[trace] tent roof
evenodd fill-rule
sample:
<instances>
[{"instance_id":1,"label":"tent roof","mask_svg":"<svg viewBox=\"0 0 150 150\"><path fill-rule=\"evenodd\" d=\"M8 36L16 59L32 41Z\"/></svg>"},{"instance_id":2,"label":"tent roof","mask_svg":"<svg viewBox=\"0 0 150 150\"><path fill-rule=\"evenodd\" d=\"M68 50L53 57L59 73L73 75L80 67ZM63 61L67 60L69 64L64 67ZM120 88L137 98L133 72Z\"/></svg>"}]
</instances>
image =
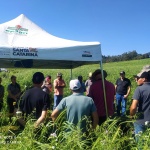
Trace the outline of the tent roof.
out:
<instances>
[{"instance_id":1,"label":"tent roof","mask_svg":"<svg viewBox=\"0 0 150 150\"><path fill-rule=\"evenodd\" d=\"M80 66L85 64L89 64L98 62L102 60L101 49L99 42L82 42L69 40L60 38L52 35L48 33L44 30L38 26L22 14L14 19L5 23L0 24L0 56L1 62L0 67L23 67L46 68L72 68Z\"/></svg>"}]
</instances>

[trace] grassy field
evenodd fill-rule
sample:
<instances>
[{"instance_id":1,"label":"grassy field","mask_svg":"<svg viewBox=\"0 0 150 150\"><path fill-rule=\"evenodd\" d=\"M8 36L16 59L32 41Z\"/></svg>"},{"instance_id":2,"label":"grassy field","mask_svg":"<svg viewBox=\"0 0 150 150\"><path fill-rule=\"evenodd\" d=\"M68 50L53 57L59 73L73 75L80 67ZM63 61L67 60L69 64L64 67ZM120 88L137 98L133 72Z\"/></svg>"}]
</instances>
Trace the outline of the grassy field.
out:
<instances>
[{"instance_id":1,"label":"grassy field","mask_svg":"<svg viewBox=\"0 0 150 150\"><path fill-rule=\"evenodd\" d=\"M17 149L15 150L26 149L39 149L43 150L52 149L60 150L58 149L67 150L89 149L96 150L100 150L107 149L105 150L130 149L136 149L137 147L134 141L133 136L133 128L132 124L133 120L126 118L122 120L118 119L119 118L109 119L102 127L98 127L96 131L90 131L87 140L82 141L82 136L79 131L77 127L72 127L67 123L63 121L63 113L61 117L60 116L56 125L49 121L47 124L42 127L39 132L35 132L33 125L33 120L30 119L25 129L22 131L16 122L17 118L13 117L13 122L10 123L8 118L6 102L7 92L7 86L10 82L11 75L15 75L17 77L17 81L21 86L22 90L26 87L24 86L30 87L32 84L31 80L33 73L38 71L43 72L45 76L51 75L53 81L56 77L57 72L63 72L63 77L66 82L67 86L64 90L66 96L70 94L69 85L68 87L71 76L71 70L69 69L17 69L9 69L8 67L9 72L0 72L0 77L2 77L2 83L5 87L4 108L1 113L0 126L0 149ZM134 80L133 75L139 73L143 66L150 64L150 59L144 59L142 60L126 61L122 62L108 63L103 64L103 69L107 71L108 75L107 80L108 80L115 84L116 79L119 77L119 72L124 70L126 73L126 77L130 79L132 84L132 87L130 95L128 99L128 105L127 109L129 109L133 93L137 85ZM88 78L88 73L100 68L100 64L95 64L93 65L87 65L76 68L72 70L72 79L76 78L80 75L84 76L83 77L84 81ZM146 135L143 135L143 139L146 143L141 147L147 150L150 142L149 139L149 132L147 132ZM55 125L57 127L59 134L57 137L49 137L49 136L53 129ZM71 128L72 133L65 134L64 131L67 128Z\"/></svg>"}]
</instances>

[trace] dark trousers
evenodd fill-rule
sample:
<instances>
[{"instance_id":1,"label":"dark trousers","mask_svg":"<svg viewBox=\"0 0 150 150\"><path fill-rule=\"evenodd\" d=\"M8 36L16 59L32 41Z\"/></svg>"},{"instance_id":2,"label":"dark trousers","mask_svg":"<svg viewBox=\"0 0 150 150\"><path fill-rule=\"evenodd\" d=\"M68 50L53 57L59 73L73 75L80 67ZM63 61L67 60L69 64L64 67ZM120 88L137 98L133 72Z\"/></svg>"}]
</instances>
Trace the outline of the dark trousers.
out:
<instances>
[{"instance_id":1,"label":"dark trousers","mask_svg":"<svg viewBox=\"0 0 150 150\"><path fill-rule=\"evenodd\" d=\"M99 126L103 124L107 119L107 117L105 116L100 116L99 119Z\"/></svg>"},{"instance_id":2,"label":"dark trousers","mask_svg":"<svg viewBox=\"0 0 150 150\"><path fill-rule=\"evenodd\" d=\"M0 101L0 112L2 109L3 105L3 101L1 99Z\"/></svg>"},{"instance_id":3,"label":"dark trousers","mask_svg":"<svg viewBox=\"0 0 150 150\"><path fill-rule=\"evenodd\" d=\"M14 102L17 102L12 98L7 98L7 103L9 111L9 113L14 113L15 105L14 107Z\"/></svg>"}]
</instances>

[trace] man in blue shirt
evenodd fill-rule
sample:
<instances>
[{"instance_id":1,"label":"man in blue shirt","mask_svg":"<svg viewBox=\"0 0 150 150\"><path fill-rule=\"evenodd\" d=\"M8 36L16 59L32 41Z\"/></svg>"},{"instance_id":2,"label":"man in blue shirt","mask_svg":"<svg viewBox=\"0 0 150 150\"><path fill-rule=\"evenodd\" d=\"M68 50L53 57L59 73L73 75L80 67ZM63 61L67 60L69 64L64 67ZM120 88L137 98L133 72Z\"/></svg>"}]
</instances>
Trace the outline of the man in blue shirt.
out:
<instances>
[{"instance_id":1,"label":"man in blue shirt","mask_svg":"<svg viewBox=\"0 0 150 150\"><path fill-rule=\"evenodd\" d=\"M80 128L82 132L86 132L87 131L86 126L86 122L85 120L81 120L85 117L92 117L92 127L95 129L98 123L98 117L95 105L92 99L93 98L88 97L83 95L80 90L81 86L80 81L77 79L70 81L70 89L72 90L73 94L69 96L62 99L62 100L56 108L52 113L51 115L53 122L57 118L61 111L65 109L67 110L67 121L75 125L79 125Z\"/></svg>"}]
</instances>

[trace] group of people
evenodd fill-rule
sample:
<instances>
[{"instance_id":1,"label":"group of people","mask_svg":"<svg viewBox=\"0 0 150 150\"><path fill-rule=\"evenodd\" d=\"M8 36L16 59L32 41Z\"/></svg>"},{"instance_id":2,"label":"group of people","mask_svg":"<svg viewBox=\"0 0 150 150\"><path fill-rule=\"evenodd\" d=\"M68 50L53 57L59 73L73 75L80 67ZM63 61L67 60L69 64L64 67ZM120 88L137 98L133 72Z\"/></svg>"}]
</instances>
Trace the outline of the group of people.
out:
<instances>
[{"instance_id":1,"label":"group of people","mask_svg":"<svg viewBox=\"0 0 150 150\"><path fill-rule=\"evenodd\" d=\"M51 115L52 120L55 121L56 119L62 111L62 110L66 109L67 121L75 125L79 125L82 131L85 132L87 131L85 117L92 122L93 129L95 129L97 125L100 125L106 121L108 116L114 116L114 101L116 98L116 103L117 115L121 117L126 115L126 109L127 99L130 93L131 87L131 83L129 79L125 77L125 72L123 71L119 72L120 77L116 81L115 85L106 79L107 77L107 71L98 69L93 72L94 73L89 73L89 78L84 84L82 76L78 76L78 79L74 79L69 82L69 87L73 94L63 98L63 90L66 84L62 77L62 73L57 73L57 76L52 85L51 80L51 76L44 77L43 73L37 72L32 76L33 87L27 90L23 95L21 100L19 100L21 93L20 85L16 81L16 77L14 76L11 77L11 84L7 87L8 93L7 103L9 107L9 112L12 113L18 108L27 116L35 112L35 118L37 119L34 125L37 127L46 119L47 113L50 108L51 103L49 95L54 89L54 100L53 111ZM150 70L150 66L144 66L143 70L135 76L138 86L135 91L133 98L132 104L130 108L130 115L133 116L138 112L140 114L138 119L134 124L135 130L135 134L145 130L147 124L150 124ZM0 87L0 100L3 99L4 93L3 94L4 89L2 85ZM19 120L22 125L25 125L26 121L21 118ZM18 107L14 107L16 102ZM0 81L1 84L1 78Z\"/></svg>"}]
</instances>

